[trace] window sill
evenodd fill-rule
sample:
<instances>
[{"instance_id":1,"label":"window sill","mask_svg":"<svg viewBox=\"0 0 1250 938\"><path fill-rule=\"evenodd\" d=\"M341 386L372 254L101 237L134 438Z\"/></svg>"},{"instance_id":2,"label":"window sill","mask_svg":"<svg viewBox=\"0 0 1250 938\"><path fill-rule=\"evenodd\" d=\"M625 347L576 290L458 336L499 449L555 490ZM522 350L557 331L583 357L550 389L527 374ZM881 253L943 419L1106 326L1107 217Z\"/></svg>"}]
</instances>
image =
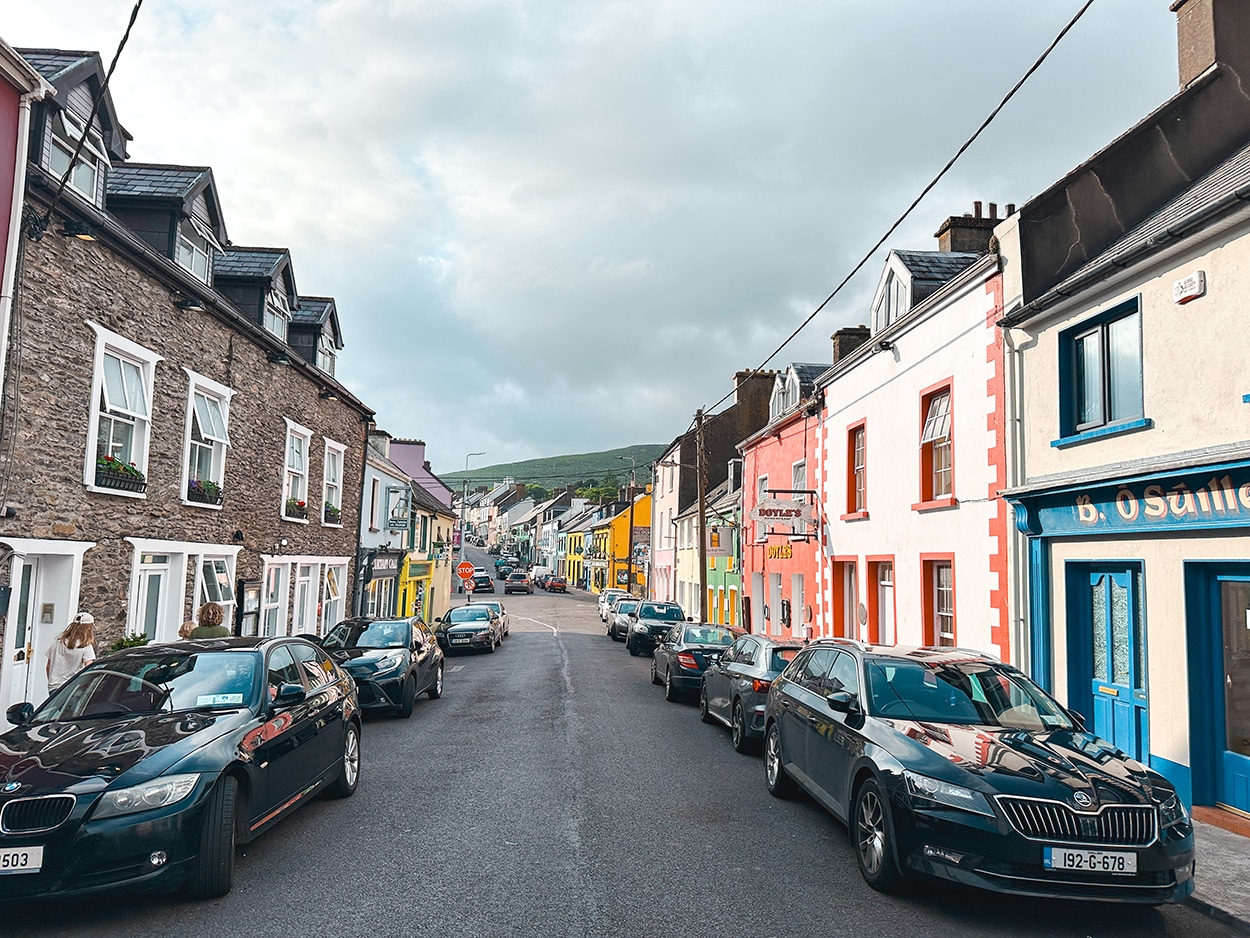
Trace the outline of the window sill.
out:
<instances>
[{"instance_id":1,"label":"window sill","mask_svg":"<svg viewBox=\"0 0 1250 938\"><path fill-rule=\"evenodd\" d=\"M1064 448L1098 439L1152 428L1154 422L1148 418L1142 418L1118 423L1089 430L1052 440L1050 445L1055 448Z\"/></svg>"},{"instance_id":2,"label":"window sill","mask_svg":"<svg viewBox=\"0 0 1250 938\"><path fill-rule=\"evenodd\" d=\"M953 495L916 503L911 506L911 510L921 513L958 507L958 501Z\"/></svg>"},{"instance_id":3,"label":"window sill","mask_svg":"<svg viewBox=\"0 0 1250 938\"><path fill-rule=\"evenodd\" d=\"M223 509L224 505L190 500L183 497L181 501L182 505L192 507L209 510L219 511Z\"/></svg>"},{"instance_id":4,"label":"window sill","mask_svg":"<svg viewBox=\"0 0 1250 938\"><path fill-rule=\"evenodd\" d=\"M146 493L127 491L88 483L84 486L90 492L134 499L146 499Z\"/></svg>"},{"instance_id":5,"label":"window sill","mask_svg":"<svg viewBox=\"0 0 1250 938\"><path fill-rule=\"evenodd\" d=\"M869 514L867 510L857 511L840 515L840 521L850 521L869 520Z\"/></svg>"},{"instance_id":6,"label":"window sill","mask_svg":"<svg viewBox=\"0 0 1250 938\"><path fill-rule=\"evenodd\" d=\"M322 527L329 528L337 528L341 529L343 526L341 522L332 523L328 522L322 522Z\"/></svg>"},{"instance_id":7,"label":"window sill","mask_svg":"<svg viewBox=\"0 0 1250 938\"><path fill-rule=\"evenodd\" d=\"M310 523L307 518L301 518L293 517L282 514L280 516L281 520L286 522L306 525Z\"/></svg>"}]
</instances>

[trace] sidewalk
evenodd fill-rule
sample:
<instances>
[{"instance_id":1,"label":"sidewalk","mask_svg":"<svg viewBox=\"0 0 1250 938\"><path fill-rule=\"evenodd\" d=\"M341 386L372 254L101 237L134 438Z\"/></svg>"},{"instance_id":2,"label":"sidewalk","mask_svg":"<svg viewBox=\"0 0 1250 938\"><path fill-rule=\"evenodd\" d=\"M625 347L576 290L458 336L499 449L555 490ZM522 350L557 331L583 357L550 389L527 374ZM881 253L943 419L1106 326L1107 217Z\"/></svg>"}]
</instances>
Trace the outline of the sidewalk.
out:
<instances>
[{"instance_id":1,"label":"sidewalk","mask_svg":"<svg viewBox=\"0 0 1250 938\"><path fill-rule=\"evenodd\" d=\"M1250 838L1194 818L1196 859L1195 891L1188 901L1193 906L1227 921L1250 934Z\"/></svg>"}]
</instances>

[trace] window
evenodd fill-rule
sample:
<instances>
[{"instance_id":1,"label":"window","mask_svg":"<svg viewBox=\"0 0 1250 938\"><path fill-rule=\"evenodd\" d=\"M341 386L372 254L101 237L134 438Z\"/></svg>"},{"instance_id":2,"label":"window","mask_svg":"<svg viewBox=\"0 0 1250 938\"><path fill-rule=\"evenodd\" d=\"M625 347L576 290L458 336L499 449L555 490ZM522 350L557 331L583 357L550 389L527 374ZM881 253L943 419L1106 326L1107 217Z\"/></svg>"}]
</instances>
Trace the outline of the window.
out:
<instances>
[{"instance_id":1,"label":"window","mask_svg":"<svg viewBox=\"0 0 1250 938\"><path fill-rule=\"evenodd\" d=\"M184 219L179 226L175 257L177 263L205 283L211 283L212 257L214 252L223 252L210 230L196 219Z\"/></svg>"},{"instance_id":2,"label":"window","mask_svg":"<svg viewBox=\"0 0 1250 938\"><path fill-rule=\"evenodd\" d=\"M264 315L264 328L285 341L288 333L288 326L291 316L289 302L285 293L277 289L270 289L267 293Z\"/></svg>"},{"instance_id":3,"label":"window","mask_svg":"<svg viewBox=\"0 0 1250 938\"><path fill-rule=\"evenodd\" d=\"M223 498L224 460L226 448L229 444L228 432L229 404L233 390L188 370L190 387L185 455L186 474L184 481L185 501L214 506L222 504Z\"/></svg>"},{"instance_id":4,"label":"window","mask_svg":"<svg viewBox=\"0 0 1250 938\"><path fill-rule=\"evenodd\" d=\"M1066 355L1070 363L1067 376L1061 376L1061 393L1067 397L1064 434L1077 433L1143 417L1143 390L1140 313L1135 300L1114 310L1108 318L1091 325L1085 325L1064 335L1060 341L1067 346Z\"/></svg>"},{"instance_id":5,"label":"window","mask_svg":"<svg viewBox=\"0 0 1250 938\"><path fill-rule=\"evenodd\" d=\"M925 622L925 644L954 647L955 643L955 626L953 562L949 559L923 561L926 580L926 594L924 602Z\"/></svg>"},{"instance_id":6,"label":"window","mask_svg":"<svg viewBox=\"0 0 1250 938\"><path fill-rule=\"evenodd\" d=\"M140 496L145 491L153 388L152 381L155 365L162 358L150 351L93 323L87 322L97 335L91 418L89 425L88 456L84 478L86 485Z\"/></svg>"},{"instance_id":7,"label":"window","mask_svg":"<svg viewBox=\"0 0 1250 938\"><path fill-rule=\"evenodd\" d=\"M874 312L875 330L882 330L902 317L908 310L909 302L907 285L892 271L887 274L884 285L880 293Z\"/></svg>"},{"instance_id":8,"label":"window","mask_svg":"<svg viewBox=\"0 0 1250 938\"><path fill-rule=\"evenodd\" d=\"M848 434L848 450L847 502L846 509L847 515L858 515L866 513L866 425L862 423L851 428Z\"/></svg>"},{"instance_id":9,"label":"window","mask_svg":"<svg viewBox=\"0 0 1250 938\"><path fill-rule=\"evenodd\" d=\"M232 629L235 600L231 567L233 558L217 557L205 557L201 559L199 583L197 594L197 609L210 601L223 607L223 616L222 625Z\"/></svg>"},{"instance_id":10,"label":"window","mask_svg":"<svg viewBox=\"0 0 1250 938\"><path fill-rule=\"evenodd\" d=\"M286 590L285 565L269 565L265 569L261 606L261 634L268 637L285 633L282 620L282 608Z\"/></svg>"},{"instance_id":11,"label":"window","mask_svg":"<svg viewBox=\"0 0 1250 938\"><path fill-rule=\"evenodd\" d=\"M951 390L949 385L926 395L922 399L925 416L920 442L921 450L921 495L924 502L952 497L952 467Z\"/></svg>"},{"instance_id":12,"label":"window","mask_svg":"<svg viewBox=\"0 0 1250 938\"><path fill-rule=\"evenodd\" d=\"M381 506L380 497L380 481L377 477L371 480L369 519L369 529L377 532L380 528L380 518L379 514Z\"/></svg>"},{"instance_id":13,"label":"window","mask_svg":"<svg viewBox=\"0 0 1250 938\"><path fill-rule=\"evenodd\" d=\"M333 340L329 335L322 333L318 339L316 358L316 366L328 374L333 375L335 369L336 351Z\"/></svg>"},{"instance_id":14,"label":"window","mask_svg":"<svg viewBox=\"0 0 1250 938\"><path fill-rule=\"evenodd\" d=\"M51 115L48 160L48 168L59 180L70 167L70 162L79 140L85 138L84 144L69 176L68 184L94 204L98 204L99 180L101 167L110 164L101 136L93 129L88 131L82 119L67 110L59 110Z\"/></svg>"},{"instance_id":15,"label":"window","mask_svg":"<svg viewBox=\"0 0 1250 938\"><path fill-rule=\"evenodd\" d=\"M344 616L344 599L341 588L346 581L346 566L325 566L324 577L322 607L322 634L326 633L342 620Z\"/></svg>"},{"instance_id":16,"label":"window","mask_svg":"<svg viewBox=\"0 0 1250 938\"><path fill-rule=\"evenodd\" d=\"M342 500L342 475L345 447L327 438L325 445L323 472L323 499L322 524L335 525L341 523Z\"/></svg>"},{"instance_id":17,"label":"window","mask_svg":"<svg viewBox=\"0 0 1250 938\"><path fill-rule=\"evenodd\" d=\"M757 498L756 503L757 507L762 503L767 496L768 490L768 475L761 475L757 481ZM768 525L766 521L761 519L756 521L755 526L755 541L766 541L768 532Z\"/></svg>"},{"instance_id":18,"label":"window","mask_svg":"<svg viewBox=\"0 0 1250 938\"><path fill-rule=\"evenodd\" d=\"M312 435L312 431L287 419L286 451L283 497L283 516L291 520L308 520L308 459Z\"/></svg>"},{"instance_id":19,"label":"window","mask_svg":"<svg viewBox=\"0 0 1250 938\"><path fill-rule=\"evenodd\" d=\"M794 463L792 467L791 487L793 491L791 497L795 502L806 501L806 497L801 493L807 489L806 461L802 460ZM807 531L807 524L805 520L798 519L790 523L793 535L805 535Z\"/></svg>"}]
</instances>

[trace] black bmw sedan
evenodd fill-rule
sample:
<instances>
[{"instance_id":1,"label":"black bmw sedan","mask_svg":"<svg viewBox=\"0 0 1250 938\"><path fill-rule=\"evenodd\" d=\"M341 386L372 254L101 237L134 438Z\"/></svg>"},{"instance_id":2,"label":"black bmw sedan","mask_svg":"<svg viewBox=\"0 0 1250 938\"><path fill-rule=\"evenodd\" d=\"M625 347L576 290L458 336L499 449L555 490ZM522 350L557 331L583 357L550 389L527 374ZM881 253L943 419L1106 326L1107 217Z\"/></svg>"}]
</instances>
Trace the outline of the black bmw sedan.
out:
<instances>
[{"instance_id":1,"label":"black bmw sedan","mask_svg":"<svg viewBox=\"0 0 1250 938\"><path fill-rule=\"evenodd\" d=\"M912 874L925 874L1004 893L1158 904L1183 899L1193 891L1194 837L1187 810L1169 781L1083 729L1081 721L1015 668L967 650L944 648L889 648L828 639L805 647L774 682L766 705L765 776L770 793L784 797L800 787L848 826L862 876L874 888L887 891Z\"/></svg>"},{"instance_id":2,"label":"black bmw sedan","mask_svg":"<svg viewBox=\"0 0 1250 938\"><path fill-rule=\"evenodd\" d=\"M411 717L417 695L424 693L432 700L440 698L443 688L444 654L434 637L420 618L396 619L373 619L360 617L342 621L321 641L321 645L355 681L359 701L363 708L390 711L403 718Z\"/></svg>"},{"instance_id":3,"label":"black bmw sedan","mask_svg":"<svg viewBox=\"0 0 1250 938\"><path fill-rule=\"evenodd\" d=\"M111 890L164 891L185 885L192 898L224 896L232 886L236 843L249 842L322 791L339 798L354 794L360 778L360 721L353 683L322 650L304 640L244 638L143 646L102 658L67 682L37 709L24 702L6 711L13 728L0 737L0 870L0 899L44 898Z\"/></svg>"}]
</instances>

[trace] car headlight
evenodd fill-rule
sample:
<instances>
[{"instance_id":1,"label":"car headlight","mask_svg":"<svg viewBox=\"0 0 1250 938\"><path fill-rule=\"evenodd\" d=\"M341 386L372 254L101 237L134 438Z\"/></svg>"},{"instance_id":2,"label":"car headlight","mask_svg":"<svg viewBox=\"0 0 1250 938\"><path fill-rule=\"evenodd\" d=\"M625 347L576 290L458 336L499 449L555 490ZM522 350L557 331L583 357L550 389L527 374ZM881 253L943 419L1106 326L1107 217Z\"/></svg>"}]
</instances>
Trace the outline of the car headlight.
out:
<instances>
[{"instance_id":1,"label":"car headlight","mask_svg":"<svg viewBox=\"0 0 1250 938\"><path fill-rule=\"evenodd\" d=\"M141 784L104 793L96 808L93 818L104 818L164 807L175 803L188 796L195 787L200 777L199 772L175 775L161 776Z\"/></svg>"},{"instance_id":2,"label":"car headlight","mask_svg":"<svg viewBox=\"0 0 1250 938\"><path fill-rule=\"evenodd\" d=\"M489 640L490 636L490 631L487 629L475 633L474 638L476 640Z\"/></svg>"},{"instance_id":3,"label":"car headlight","mask_svg":"<svg viewBox=\"0 0 1250 938\"><path fill-rule=\"evenodd\" d=\"M1159 805L1160 822L1162 827L1166 828L1189 821L1189 813L1180 797L1174 793Z\"/></svg>"},{"instance_id":4,"label":"car headlight","mask_svg":"<svg viewBox=\"0 0 1250 938\"><path fill-rule=\"evenodd\" d=\"M395 670L403 664L404 657L402 653L393 653L378 659L375 670L375 674L379 674Z\"/></svg>"},{"instance_id":5,"label":"car headlight","mask_svg":"<svg viewBox=\"0 0 1250 938\"><path fill-rule=\"evenodd\" d=\"M633 625L633 631L637 633L648 633L649 631L647 626L641 623Z\"/></svg>"},{"instance_id":6,"label":"car headlight","mask_svg":"<svg viewBox=\"0 0 1250 938\"><path fill-rule=\"evenodd\" d=\"M991 817L996 816L993 809L984 795L977 791L909 771L904 772L909 795L916 800L929 802Z\"/></svg>"}]
</instances>

